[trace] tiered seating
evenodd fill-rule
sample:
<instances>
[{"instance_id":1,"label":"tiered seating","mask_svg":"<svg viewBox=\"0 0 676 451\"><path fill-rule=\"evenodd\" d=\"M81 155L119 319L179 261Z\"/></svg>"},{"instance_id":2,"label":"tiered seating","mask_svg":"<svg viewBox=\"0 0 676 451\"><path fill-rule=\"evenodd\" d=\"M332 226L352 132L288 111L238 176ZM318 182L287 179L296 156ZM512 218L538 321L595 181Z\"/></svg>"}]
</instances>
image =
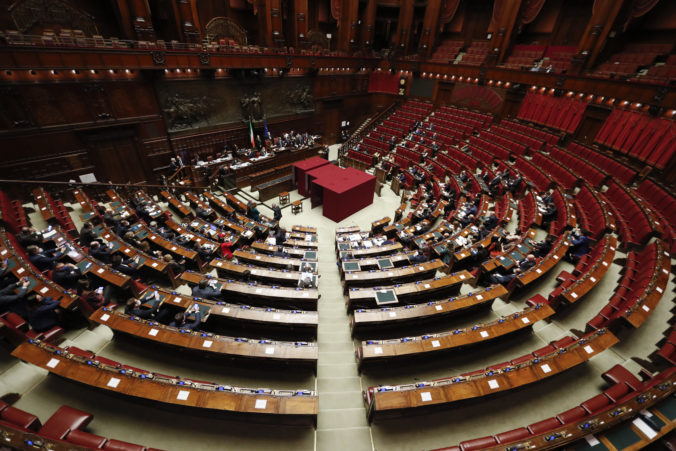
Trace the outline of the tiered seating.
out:
<instances>
[{"instance_id":1,"label":"tiered seating","mask_svg":"<svg viewBox=\"0 0 676 451\"><path fill-rule=\"evenodd\" d=\"M452 106L444 106L440 108L434 114L443 114L449 119L455 118L459 122L460 122L472 125L477 129L482 129L488 126L493 120L493 115L486 113L482 113Z\"/></svg>"},{"instance_id":2,"label":"tiered seating","mask_svg":"<svg viewBox=\"0 0 676 451\"><path fill-rule=\"evenodd\" d=\"M621 318L634 327L639 327L653 310L661 298L669 279L671 266L670 261L670 255L664 248L661 241L654 241L639 252L629 252L623 276L619 284L619 288L611 298L607 305L603 307L599 313L587 323L587 330L594 330L599 328L615 326Z\"/></svg>"},{"instance_id":3,"label":"tiered seating","mask_svg":"<svg viewBox=\"0 0 676 451\"><path fill-rule=\"evenodd\" d=\"M0 219L9 230L14 233L18 233L21 228L29 225L27 216L20 201L10 199L5 192L0 190Z\"/></svg>"},{"instance_id":4,"label":"tiered seating","mask_svg":"<svg viewBox=\"0 0 676 451\"><path fill-rule=\"evenodd\" d=\"M527 125L512 121L507 120L503 120L500 122L500 126L504 129L512 129L524 135L530 136L543 141L550 145L555 145L559 140L559 136L550 132Z\"/></svg>"},{"instance_id":5,"label":"tiered seating","mask_svg":"<svg viewBox=\"0 0 676 451\"><path fill-rule=\"evenodd\" d=\"M518 118L564 131L568 133L573 133L577 128L582 118L587 102L583 100L565 97L558 97L541 94L529 91L523 101L518 114Z\"/></svg>"},{"instance_id":6,"label":"tiered seating","mask_svg":"<svg viewBox=\"0 0 676 451\"><path fill-rule=\"evenodd\" d=\"M570 152L558 147L550 147L549 152L550 156L593 186L600 187L609 176L589 162L586 157L579 153L573 154L578 148L576 143L571 143L569 147L572 147ZM583 150L587 153L587 149L579 146Z\"/></svg>"},{"instance_id":7,"label":"tiered seating","mask_svg":"<svg viewBox=\"0 0 676 451\"><path fill-rule=\"evenodd\" d=\"M50 449L83 449L101 449L113 451L152 451L153 449L138 445L92 434L83 430L93 419L93 415L68 406L62 406L42 425L38 417L0 401L0 429L3 433L5 445L17 449L26 449L37 448L42 441L49 442Z\"/></svg>"},{"instance_id":8,"label":"tiered seating","mask_svg":"<svg viewBox=\"0 0 676 451\"><path fill-rule=\"evenodd\" d=\"M41 188L32 191L38 202L38 206L40 203L38 196L43 196L47 203L56 220L60 225L62 229L73 236L79 234L68 211L61 199L53 199L50 193Z\"/></svg>"},{"instance_id":9,"label":"tiered seating","mask_svg":"<svg viewBox=\"0 0 676 451\"><path fill-rule=\"evenodd\" d=\"M506 161L510 158L510 154L509 150L490 141L480 136L472 136L469 140L470 151L474 154L475 150L473 149L479 149L493 156L486 159L483 161L489 161L495 158L502 161ZM482 159L484 158L480 155L477 155Z\"/></svg>"},{"instance_id":10,"label":"tiered seating","mask_svg":"<svg viewBox=\"0 0 676 451\"><path fill-rule=\"evenodd\" d=\"M515 359L452 377L442 378L428 382L424 381L403 385L391 385L371 386L363 393L368 410L368 415L370 422L385 416L404 415L436 406L446 406L458 401L476 399L521 387L526 387L531 384L561 373L582 363L620 341L609 331L602 329L577 340L570 336Z\"/></svg>"},{"instance_id":11,"label":"tiered seating","mask_svg":"<svg viewBox=\"0 0 676 451\"><path fill-rule=\"evenodd\" d=\"M676 79L676 55L671 55L669 56L664 64L657 64L649 68L646 74L636 79L637 81L641 81L667 83L671 80Z\"/></svg>"},{"instance_id":12,"label":"tiered seating","mask_svg":"<svg viewBox=\"0 0 676 451\"><path fill-rule=\"evenodd\" d=\"M608 214L608 208L606 204L588 184L584 184L575 196L574 201L577 213L579 227L584 230L589 232L592 239L597 239L606 232L615 230L615 221L613 216Z\"/></svg>"},{"instance_id":13,"label":"tiered seating","mask_svg":"<svg viewBox=\"0 0 676 451\"><path fill-rule=\"evenodd\" d=\"M558 213L555 220L551 222L549 232L550 235L559 236L565 230L575 226L577 223L574 210L569 208L569 205L558 187L553 191L552 196L553 201ZM573 211L569 213L569 209Z\"/></svg>"},{"instance_id":14,"label":"tiered seating","mask_svg":"<svg viewBox=\"0 0 676 451\"><path fill-rule=\"evenodd\" d=\"M531 67L534 61L541 59L546 47L543 45L515 45L510 56L506 60L503 65L509 68L514 68Z\"/></svg>"},{"instance_id":15,"label":"tiered seating","mask_svg":"<svg viewBox=\"0 0 676 451\"><path fill-rule=\"evenodd\" d=\"M373 157L370 155L350 149L348 151L347 158L358 161L364 164L367 168L373 165Z\"/></svg>"},{"instance_id":16,"label":"tiered seating","mask_svg":"<svg viewBox=\"0 0 676 451\"><path fill-rule=\"evenodd\" d=\"M647 114L615 109L606 120L596 136L594 141L616 151L627 155L640 161L645 162L660 169L664 169L676 150L676 128L673 120L666 118L656 118Z\"/></svg>"},{"instance_id":17,"label":"tiered seating","mask_svg":"<svg viewBox=\"0 0 676 451\"><path fill-rule=\"evenodd\" d=\"M640 245L644 243L653 235L657 236L661 234L662 228L652 218L652 213L635 200L624 187L620 186L614 180L608 183L608 189L604 194L607 199L616 219L617 232L622 240L625 247L632 245Z\"/></svg>"},{"instance_id":18,"label":"tiered seating","mask_svg":"<svg viewBox=\"0 0 676 451\"><path fill-rule=\"evenodd\" d=\"M490 50L490 41L472 41L468 48L466 53L462 57L462 64L477 66L482 64Z\"/></svg>"},{"instance_id":19,"label":"tiered seating","mask_svg":"<svg viewBox=\"0 0 676 451\"><path fill-rule=\"evenodd\" d=\"M582 145L572 141L568 146L568 149L573 153L583 158L589 162L594 164L617 180L626 185L630 185L637 173L634 169L630 168L615 160L591 148Z\"/></svg>"},{"instance_id":20,"label":"tiered seating","mask_svg":"<svg viewBox=\"0 0 676 451\"><path fill-rule=\"evenodd\" d=\"M475 451L485 449L499 449L514 450L531 448L535 449L555 447L564 448L568 445L574 445L578 442L581 448L589 445L585 438L593 430L595 440L600 438L601 434L619 423L632 421L637 417L627 412L649 411L674 393L674 383L676 368L673 367L652 376L643 383L623 366L617 365L602 375L604 380L610 384L610 388L580 404L555 416L532 424L493 435L461 442L459 446L438 449L433 451Z\"/></svg>"},{"instance_id":21,"label":"tiered seating","mask_svg":"<svg viewBox=\"0 0 676 451\"><path fill-rule=\"evenodd\" d=\"M523 234L534 224L535 220L535 216L536 206L534 196L530 190L519 202L518 206L519 218L519 225L518 229L521 234Z\"/></svg>"},{"instance_id":22,"label":"tiered seating","mask_svg":"<svg viewBox=\"0 0 676 451\"><path fill-rule=\"evenodd\" d=\"M563 166L550 158L550 157L538 152L531 153L532 159L532 163L539 168L543 170L552 177L557 184L564 187L567 190L572 190L578 183L578 177L570 171L567 167Z\"/></svg>"},{"instance_id":23,"label":"tiered seating","mask_svg":"<svg viewBox=\"0 0 676 451\"><path fill-rule=\"evenodd\" d=\"M579 300L593 288L600 280L606 272L612 262L615 255L617 244L617 239L611 235L605 235L594 247L589 254L583 256L577 264L572 274L566 271L562 271L556 278L562 283L554 290L549 295L548 300L556 305L564 300L572 304Z\"/></svg>"},{"instance_id":24,"label":"tiered seating","mask_svg":"<svg viewBox=\"0 0 676 451\"><path fill-rule=\"evenodd\" d=\"M638 193L652 205L653 211L657 216L662 218L660 221L664 228L663 239L672 241L671 248L672 253L676 251L676 198L659 185L650 180L646 179L638 187Z\"/></svg>"},{"instance_id":25,"label":"tiered seating","mask_svg":"<svg viewBox=\"0 0 676 451\"><path fill-rule=\"evenodd\" d=\"M505 126L503 121L502 124L491 127L490 131L500 136L505 137L514 142L520 143L528 147L532 151L541 150L544 146L545 141L512 129Z\"/></svg>"},{"instance_id":26,"label":"tiered seating","mask_svg":"<svg viewBox=\"0 0 676 451\"><path fill-rule=\"evenodd\" d=\"M552 181L549 176L539 169L538 167L522 157L517 157L514 167L520 171L526 179L535 186L537 190L541 192L549 189L552 185Z\"/></svg>"},{"instance_id":27,"label":"tiered seating","mask_svg":"<svg viewBox=\"0 0 676 451\"><path fill-rule=\"evenodd\" d=\"M499 131L488 130L480 132L482 137L502 146L507 149L513 155L517 155L522 156L526 155L528 148L526 144L512 140L512 139L504 137L499 134Z\"/></svg>"},{"instance_id":28,"label":"tiered seating","mask_svg":"<svg viewBox=\"0 0 676 451\"><path fill-rule=\"evenodd\" d=\"M655 59L660 55L668 54L673 47L673 44L647 44L633 43L626 46L622 52L611 55L607 61L600 64L593 73L597 75L606 76L625 75L623 76L634 74L641 67L652 65Z\"/></svg>"},{"instance_id":29,"label":"tiered seating","mask_svg":"<svg viewBox=\"0 0 676 451\"><path fill-rule=\"evenodd\" d=\"M448 63L447 62L454 60L458 53L464 45L464 42L460 40L445 40L439 45L430 58L431 61Z\"/></svg>"},{"instance_id":30,"label":"tiered seating","mask_svg":"<svg viewBox=\"0 0 676 451\"><path fill-rule=\"evenodd\" d=\"M552 65L555 72L559 73L568 70L570 66L572 58L575 54L577 50L576 46L548 46L543 59L543 64L545 67Z\"/></svg>"}]
</instances>

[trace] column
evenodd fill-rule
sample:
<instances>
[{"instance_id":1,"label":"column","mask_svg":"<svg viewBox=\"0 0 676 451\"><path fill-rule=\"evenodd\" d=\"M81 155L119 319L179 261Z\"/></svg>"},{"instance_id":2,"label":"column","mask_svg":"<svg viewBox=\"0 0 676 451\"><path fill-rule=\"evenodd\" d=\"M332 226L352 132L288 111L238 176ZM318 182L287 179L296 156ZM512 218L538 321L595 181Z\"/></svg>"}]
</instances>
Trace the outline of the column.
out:
<instances>
[{"instance_id":1,"label":"column","mask_svg":"<svg viewBox=\"0 0 676 451\"><path fill-rule=\"evenodd\" d=\"M398 53L407 54L410 40L410 30L413 18L414 10L414 1L403 1L400 7L397 30L395 35L393 38L393 42L395 49Z\"/></svg>"},{"instance_id":2,"label":"column","mask_svg":"<svg viewBox=\"0 0 676 451\"><path fill-rule=\"evenodd\" d=\"M152 24L150 11L147 0L128 0L128 10L130 13L132 24L136 39L141 40L148 40L155 41L155 32Z\"/></svg>"},{"instance_id":3,"label":"column","mask_svg":"<svg viewBox=\"0 0 676 451\"><path fill-rule=\"evenodd\" d=\"M269 33L271 37L271 45L277 47L281 47L285 45L283 29L283 24L281 6L281 0L268 0L270 23Z\"/></svg>"},{"instance_id":4,"label":"column","mask_svg":"<svg viewBox=\"0 0 676 451\"><path fill-rule=\"evenodd\" d=\"M419 47L418 52L422 55L427 56L431 55L435 43L438 30L438 24L442 1L440 0L429 0L426 7L423 23L422 35L419 41Z\"/></svg>"},{"instance_id":5,"label":"column","mask_svg":"<svg viewBox=\"0 0 676 451\"><path fill-rule=\"evenodd\" d=\"M308 0L293 0L294 4L294 17L292 18L294 25L294 36L289 38L289 42L293 43L294 47L299 48L304 48L307 44L308 22L307 18L308 10Z\"/></svg>"},{"instance_id":6,"label":"column","mask_svg":"<svg viewBox=\"0 0 676 451\"><path fill-rule=\"evenodd\" d=\"M499 17L494 17L496 21L491 42L491 51L487 57L486 62L492 66L504 60L507 51L510 47L510 41L516 24L522 0L495 0L496 4L493 8L500 8L499 13ZM497 2L502 2L498 6Z\"/></svg>"},{"instance_id":7,"label":"column","mask_svg":"<svg viewBox=\"0 0 676 451\"><path fill-rule=\"evenodd\" d=\"M603 47L610 31L611 30L624 3L624 0L595 0L592 11L592 16L579 43L577 54L573 58L573 69L577 71L592 67L595 63L599 53Z\"/></svg>"},{"instance_id":8,"label":"column","mask_svg":"<svg viewBox=\"0 0 676 451\"><path fill-rule=\"evenodd\" d=\"M340 15L338 23L338 50L348 52L354 50L356 43L356 33L358 25L358 0L343 0L340 11Z\"/></svg>"},{"instance_id":9,"label":"column","mask_svg":"<svg viewBox=\"0 0 676 451\"><path fill-rule=\"evenodd\" d=\"M367 49L371 49L373 45L374 33L375 22L377 5L375 0L368 0L368 1L364 15L361 37L362 37L361 42L362 46Z\"/></svg>"},{"instance_id":10,"label":"column","mask_svg":"<svg viewBox=\"0 0 676 451\"><path fill-rule=\"evenodd\" d=\"M196 21L196 14L193 9L194 7L193 3L189 0L177 0L179 13L180 17L181 31L184 37L184 41L190 43L201 43L201 35L199 25Z\"/></svg>"}]
</instances>

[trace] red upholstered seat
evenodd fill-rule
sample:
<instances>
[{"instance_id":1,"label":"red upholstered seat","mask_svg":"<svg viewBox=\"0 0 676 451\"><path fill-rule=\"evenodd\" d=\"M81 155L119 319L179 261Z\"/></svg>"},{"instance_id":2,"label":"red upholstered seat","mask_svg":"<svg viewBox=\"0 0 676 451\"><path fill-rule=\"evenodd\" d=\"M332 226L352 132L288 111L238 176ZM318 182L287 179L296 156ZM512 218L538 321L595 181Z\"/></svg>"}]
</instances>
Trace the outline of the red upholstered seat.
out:
<instances>
[{"instance_id":1,"label":"red upholstered seat","mask_svg":"<svg viewBox=\"0 0 676 451\"><path fill-rule=\"evenodd\" d=\"M561 426L561 422L555 417L552 417L532 424L528 426L528 429L531 433L536 435L552 430Z\"/></svg>"},{"instance_id":2,"label":"red upholstered seat","mask_svg":"<svg viewBox=\"0 0 676 451\"><path fill-rule=\"evenodd\" d=\"M617 364L609 370L605 372L602 376L604 380L610 383L615 383L624 382L630 387L634 390L641 390L642 382L633 374L621 365Z\"/></svg>"},{"instance_id":3,"label":"red upholstered seat","mask_svg":"<svg viewBox=\"0 0 676 451\"><path fill-rule=\"evenodd\" d=\"M559 414L556 418L563 424L567 424L575 422L583 418L588 414L585 409L579 406L573 408L563 412Z\"/></svg>"},{"instance_id":4,"label":"red upholstered seat","mask_svg":"<svg viewBox=\"0 0 676 451\"><path fill-rule=\"evenodd\" d=\"M528 437L531 435L529 431L526 427L522 427L508 431L495 435L496 441L500 444L508 443L520 440Z\"/></svg>"},{"instance_id":5,"label":"red upholstered seat","mask_svg":"<svg viewBox=\"0 0 676 451\"><path fill-rule=\"evenodd\" d=\"M544 356L553 352L555 352L556 349L552 345L548 345L544 347L539 349L538 349L533 352L533 355L540 357Z\"/></svg>"},{"instance_id":6,"label":"red upholstered seat","mask_svg":"<svg viewBox=\"0 0 676 451\"><path fill-rule=\"evenodd\" d=\"M564 348L568 346L576 341L573 337L569 336L567 336L554 342L552 344L555 348L559 349Z\"/></svg>"},{"instance_id":7,"label":"red upholstered seat","mask_svg":"<svg viewBox=\"0 0 676 451\"><path fill-rule=\"evenodd\" d=\"M40 421L37 416L34 415L19 409L12 406L8 406L0 412L0 418L4 421L22 428L32 430L38 430L41 425Z\"/></svg>"},{"instance_id":8,"label":"red upholstered seat","mask_svg":"<svg viewBox=\"0 0 676 451\"><path fill-rule=\"evenodd\" d=\"M59 439L63 439L69 432L86 426L93 419L93 415L68 406L62 406L49 418L39 431L39 434L48 438Z\"/></svg>"},{"instance_id":9,"label":"red upholstered seat","mask_svg":"<svg viewBox=\"0 0 676 451\"><path fill-rule=\"evenodd\" d=\"M608 389L604 391L604 394L614 402L617 402L628 394L634 391L633 389L623 382L621 382L614 385Z\"/></svg>"},{"instance_id":10,"label":"red upholstered seat","mask_svg":"<svg viewBox=\"0 0 676 451\"><path fill-rule=\"evenodd\" d=\"M35 339L39 339L44 341L51 342L55 340L61 336L65 331L64 329L58 326L56 326L45 332L39 333L32 330L28 331L25 335L29 338Z\"/></svg>"},{"instance_id":11,"label":"red upholstered seat","mask_svg":"<svg viewBox=\"0 0 676 451\"><path fill-rule=\"evenodd\" d=\"M593 414L598 412L602 410L609 405L610 405L611 401L609 397L602 393L588 400L581 404L581 405L588 413Z\"/></svg>"},{"instance_id":12,"label":"red upholstered seat","mask_svg":"<svg viewBox=\"0 0 676 451\"><path fill-rule=\"evenodd\" d=\"M73 430L66 436L65 440L71 443L93 449L101 449L107 441L107 438L79 430Z\"/></svg>"},{"instance_id":13,"label":"red upholstered seat","mask_svg":"<svg viewBox=\"0 0 676 451\"><path fill-rule=\"evenodd\" d=\"M130 443L113 439L107 441L103 447L104 450L115 451L142 451L146 448L144 446Z\"/></svg>"},{"instance_id":14,"label":"red upholstered seat","mask_svg":"<svg viewBox=\"0 0 676 451\"><path fill-rule=\"evenodd\" d=\"M480 450L488 447L495 446L497 443L493 436L484 437L461 442L460 445L461 450L465 451Z\"/></svg>"},{"instance_id":15,"label":"red upholstered seat","mask_svg":"<svg viewBox=\"0 0 676 451\"><path fill-rule=\"evenodd\" d=\"M79 348L74 346L71 346L67 348L68 352L76 356L77 356L89 359L93 359L95 356L95 354L89 351L83 350Z\"/></svg>"}]
</instances>

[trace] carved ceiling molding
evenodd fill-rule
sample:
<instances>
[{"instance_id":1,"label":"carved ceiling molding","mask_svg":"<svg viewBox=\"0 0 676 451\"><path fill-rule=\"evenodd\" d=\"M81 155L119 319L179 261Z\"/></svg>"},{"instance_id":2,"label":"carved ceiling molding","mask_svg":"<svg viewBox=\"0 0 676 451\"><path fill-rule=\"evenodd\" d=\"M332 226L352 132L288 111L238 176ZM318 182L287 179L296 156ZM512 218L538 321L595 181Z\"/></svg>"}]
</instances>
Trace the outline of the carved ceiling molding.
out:
<instances>
[{"instance_id":1,"label":"carved ceiling molding","mask_svg":"<svg viewBox=\"0 0 676 451\"><path fill-rule=\"evenodd\" d=\"M77 8L65 0L18 0L8 8L17 30L23 33L28 32L37 25L44 27L53 27L57 26L63 28L82 30L86 35L90 36L99 34L94 17L87 13Z\"/></svg>"}]
</instances>

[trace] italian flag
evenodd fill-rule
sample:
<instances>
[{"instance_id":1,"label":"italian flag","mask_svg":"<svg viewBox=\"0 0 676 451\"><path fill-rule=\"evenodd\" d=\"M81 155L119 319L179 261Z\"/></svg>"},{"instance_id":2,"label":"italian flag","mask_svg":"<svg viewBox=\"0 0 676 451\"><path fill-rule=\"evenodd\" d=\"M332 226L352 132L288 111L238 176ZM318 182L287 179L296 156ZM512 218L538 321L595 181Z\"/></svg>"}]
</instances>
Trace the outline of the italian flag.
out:
<instances>
[{"instance_id":1,"label":"italian flag","mask_svg":"<svg viewBox=\"0 0 676 451\"><path fill-rule=\"evenodd\" d=\"M249 129L251 145L251 148L255 148L255 142L253 129L251 119L249 125L250 125Z\"/></svg>"}]
</instances>

